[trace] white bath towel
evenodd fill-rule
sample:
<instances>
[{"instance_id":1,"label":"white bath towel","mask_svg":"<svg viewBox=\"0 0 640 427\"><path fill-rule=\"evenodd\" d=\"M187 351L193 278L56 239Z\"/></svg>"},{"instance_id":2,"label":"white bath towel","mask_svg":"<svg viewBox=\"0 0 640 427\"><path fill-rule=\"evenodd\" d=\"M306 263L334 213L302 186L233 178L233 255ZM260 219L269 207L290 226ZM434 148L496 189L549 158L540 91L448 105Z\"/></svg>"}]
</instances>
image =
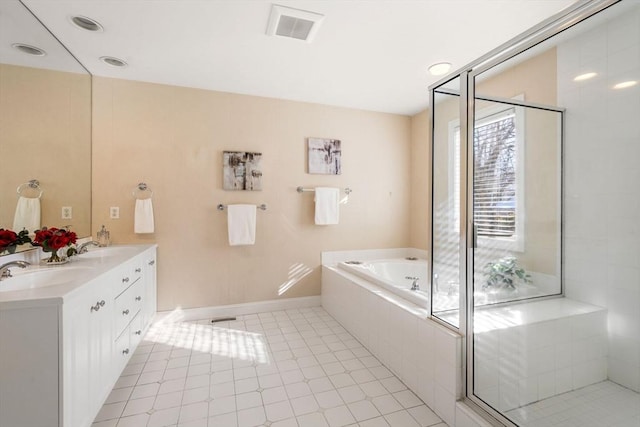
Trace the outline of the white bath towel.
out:
<instances>
[{"instance_id":1,"label":"white bath towel","mask_svg":"<svg viewBox=\"0 0 640 427\"><path fill-rule=\"evenodd\" d=\"M315 223L318 225L330 225L339 223L339 205L340 191L338 188L322 187L317 187L315 190Z\"/></svg>"},{"instance_id":2,"label":"white bath towel","mask_svg":"<svg viewBox=\"0 0 640 427\"><path fill-rule=\"evenodd\" d=\"M154 220L152 200L149 198L147 199L136 199L134 218L134 232L137 234L143 234L154 233Z\"/></svg>"},{"instance_id":3,"label":"white bath towel","mask_svg":"<svg viewBox=\"0 0 640 427\"><path fill-rule=\"evenodd\" d=\"M16 208L14 219L13 230L17 232L27 229L32 235L36 230L40 229L41 211L40 198L33 198L19 197Z\"/></svg>"},{"instance_id":4,"label":"white bath towel","mask_svg":"<svg viewBox=\"0 0 640 427\"><path fill-rule=\"evenodd\" d=\"M255 243L256 221L256 205L250 205L238 204L236 205L228 205L228 233L229 243L231 246L244 245L252 245Z\"/></svg>"}]
</instances>

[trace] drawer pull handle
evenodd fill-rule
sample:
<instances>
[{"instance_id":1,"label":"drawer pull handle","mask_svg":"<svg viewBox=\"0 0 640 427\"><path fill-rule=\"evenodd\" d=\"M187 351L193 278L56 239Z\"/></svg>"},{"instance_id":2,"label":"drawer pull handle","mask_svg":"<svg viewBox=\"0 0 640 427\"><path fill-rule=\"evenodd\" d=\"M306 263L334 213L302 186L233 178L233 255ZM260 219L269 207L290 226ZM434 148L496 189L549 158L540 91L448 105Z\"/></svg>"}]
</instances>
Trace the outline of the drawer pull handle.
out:
<instances>
[{"instance_id":1,"label":"drawer pull handle","mask_svg":"<svg viewBox=\"0 0 640 427\"><path fill-rule=\"evenodd\" d=\"M99 307L103 307L105 304L105 300L101 300L98 304L101 306Z\"/></svg>"},{"instance_id":2,"label":"drawer pull handle","mask_svg":"<svg viewBox=\"0 0 640 427\"><path fill-rule=\"evenodd\" d=\"M136 268L135 271L136 273L140 273L141 272L141 268Z\"/></svg>"},{"instance_id":3,"label":"drawer pull handle","mask_svg":"<svg viewBox=\"0 0 640 427\"><path fill-rule=\"evenodd\" d=\"M122 279L123 284L124 283L128 283L129 281L129 277L126 277Z\"/></svg>"},{"instance_id":4,"label":"drawer pull handle","mask_svg":"<svg viewBox=\"0 0 640 427\"><path fill-rule=\"evenodd\" d=\"M135 332L136 335L141 335L141 330L138 330L136 331Z\"/></svg>"},{"instance_id":5,"label":"drawer pull handle","mask_svg":"<svg viewBox=\"0 0 640 427\"><path fill-rule=\"evenodd\" d=\"M140 296L138 296L134 299L137 301L141 301L142 297Z\"/></svg>"},{"instance_id":6,"label":"drawer pull handle","mask_svg":"<svg viewBox=\"0 0 640 427\"><path fill-rule=\"evenodd\" d=\"M127 349L129 348L125 349L122 351L123 355L125 355L129 353L129 349Z\"/></svg>"},{"instance_id":7,"label":"drawer pull handle","mask_svg":"<svg viewBox=\"0 0 640 427\"><path fill-rule=\"evenodd\" d=\"M155 260L150 260L152 261L149 261L148 265L153 266L155 264Z\"/></svg>"},{"instance_id":8,"label":"drawer pull handle","mask_svg":"<svg viewBox=\"0 0 640 427\"><path fill-rule=\"evenodd\" d=\"M127 310L123 310L122 314L124 315L128 315L130 313L129 309L125 309Z\"/></svg>"}]
</instances>

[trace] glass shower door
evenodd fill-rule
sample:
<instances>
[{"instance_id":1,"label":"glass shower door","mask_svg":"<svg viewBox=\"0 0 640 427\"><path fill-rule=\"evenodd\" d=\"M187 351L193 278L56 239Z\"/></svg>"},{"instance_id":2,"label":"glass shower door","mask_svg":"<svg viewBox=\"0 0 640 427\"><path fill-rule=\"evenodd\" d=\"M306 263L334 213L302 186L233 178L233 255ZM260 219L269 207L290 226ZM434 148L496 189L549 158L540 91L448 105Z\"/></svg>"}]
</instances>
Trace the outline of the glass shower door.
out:
<instances>
[{"instance_id":1,"label":"glass shower door","mask_svg":"<svg viewBox=\"0 0 640 427\"><path fill-rule=\"evenodd\" d=\"M472 198L473 241L473 393L488 405L507 414L549 395L548 384L555 386L556 368L553 358L557 353L550 336L540 332L540 328L554 326L544 323L544 308L534 305L544 297L561 294L561 176L562 112L555 108L527 104L522 96L506 99L475 96L472 166L470 170Z\"/></svg>"}]
</instances>

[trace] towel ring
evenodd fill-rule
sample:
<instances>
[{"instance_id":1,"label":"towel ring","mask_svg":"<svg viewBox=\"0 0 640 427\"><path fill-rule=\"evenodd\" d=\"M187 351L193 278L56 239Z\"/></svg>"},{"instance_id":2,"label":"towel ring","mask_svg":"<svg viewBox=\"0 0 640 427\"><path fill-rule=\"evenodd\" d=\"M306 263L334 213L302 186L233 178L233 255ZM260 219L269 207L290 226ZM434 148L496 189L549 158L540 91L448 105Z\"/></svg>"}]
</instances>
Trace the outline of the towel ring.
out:
<instances>
[{"instance_id":1,"label":"towel ring","mask_svg":"<svg viewBox=\"0 0 640 427\"><path fill-rule=\"evenodd\" d=\"M22 191L23 191L28 188L34 189L39 191L37 198L41 198L43 191L38 180L37 179L33 179L29 181L22 184L18 186L16 191L18 195L18 196L22 197Z\"/></svg>"},{"instance_id":2,"label":"towel ring","mask_svg":"<svg viewBox=\"0 0 640 427\"><path fill-rule=\"evenodd\" d=\"M144 192L148 192L150 193L149 197L150 199L153 195L153 191L148 187L146 183L142 182L141 182L133 189L132 193L133 197L137 199L138 198L136 194L137 191Z\"/></svg>"}]
</instances>

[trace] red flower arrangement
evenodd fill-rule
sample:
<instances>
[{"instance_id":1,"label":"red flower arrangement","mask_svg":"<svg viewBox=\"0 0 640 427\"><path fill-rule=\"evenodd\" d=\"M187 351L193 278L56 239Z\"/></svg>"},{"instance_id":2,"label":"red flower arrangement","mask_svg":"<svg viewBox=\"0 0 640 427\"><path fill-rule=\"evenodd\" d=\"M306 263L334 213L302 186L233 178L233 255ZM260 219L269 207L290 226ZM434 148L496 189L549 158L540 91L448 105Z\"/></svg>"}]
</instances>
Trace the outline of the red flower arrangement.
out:
<instances>
[{"instance_id":1,"label":"red flower arrangement","mask_svg":"<svg viewBox=\"0 0 640 427\"><path fill-rule=\"evenodd\" d=\"M31 239L29 238L27 230L23 230L18 233L8 229L4 229L0 228L0 253L7 251L11 254L15 253L17 246L26 243L30 243Z\"/></svg>"},{"instance_id":2,"label":"red flower arrangement","mask_svg":"<svg viewBox=\"0 0 640 427\"><path fill-rule=\"evenodd\" d=\"M70 247L66 254L69 256L76 252L70 246L76 243L77 236L75 232L70 231L66 229L59 229L54 227L50 228L43 227L42 229L35 232L35 238L33 242L33 246L41 246L44 252L52 252L51 256L46 262L61 262L62 260L57 253L58 250L66 246Z\"/></svg>"}]
</instances>

